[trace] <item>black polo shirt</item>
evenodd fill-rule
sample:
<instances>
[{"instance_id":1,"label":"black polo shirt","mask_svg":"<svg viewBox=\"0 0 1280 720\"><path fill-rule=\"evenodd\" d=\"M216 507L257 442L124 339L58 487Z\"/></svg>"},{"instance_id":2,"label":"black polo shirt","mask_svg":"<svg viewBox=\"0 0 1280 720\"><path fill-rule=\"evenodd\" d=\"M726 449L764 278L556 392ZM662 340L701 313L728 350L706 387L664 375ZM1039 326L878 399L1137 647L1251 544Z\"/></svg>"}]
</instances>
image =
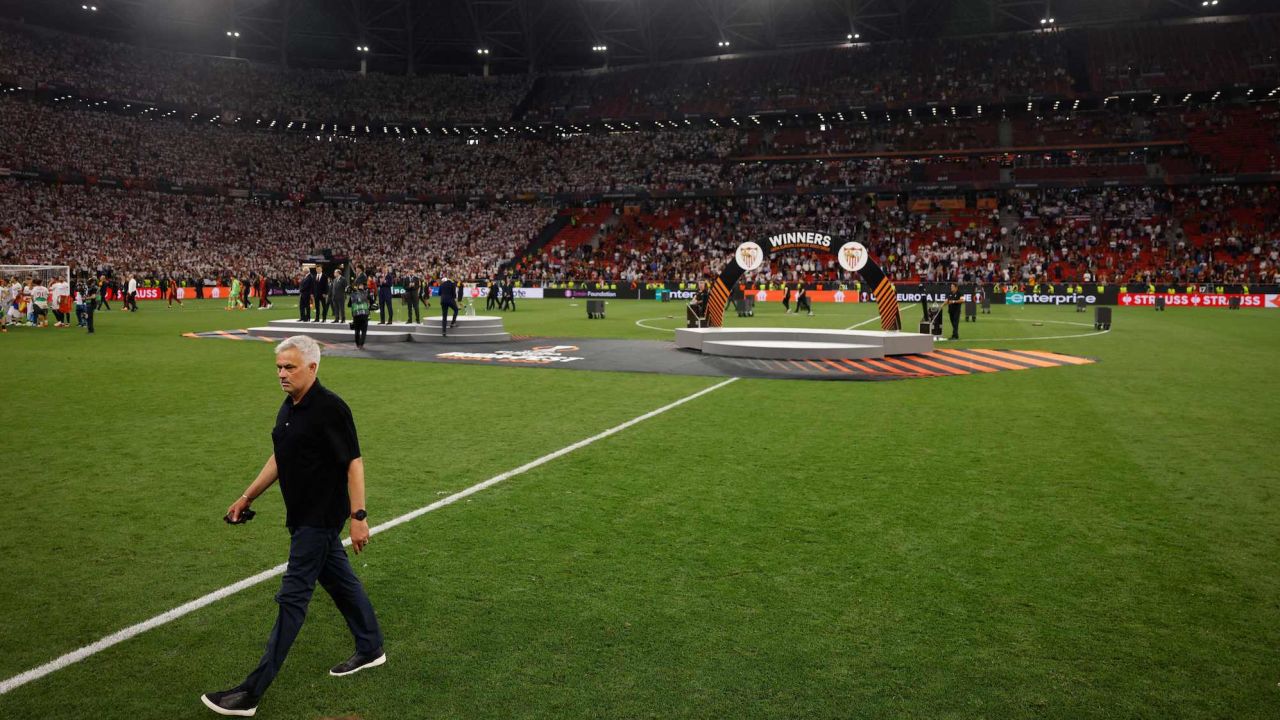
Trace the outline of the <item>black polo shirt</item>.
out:
<instances>
[{"instance_id":1,"label":"black polo shirt","mask_svg":"<svg viewBox=\"0 0 1280 720\"><path fill-rule=\"evenodd\" d=\"M286 508L286 527L342 528L350 512L346 473L351 461L362 456L350 408L340 397L322 386L318 378L296 406L290 397L286 397L278 413L272 435L279 480Z\"/></svg>"}]
</instances>

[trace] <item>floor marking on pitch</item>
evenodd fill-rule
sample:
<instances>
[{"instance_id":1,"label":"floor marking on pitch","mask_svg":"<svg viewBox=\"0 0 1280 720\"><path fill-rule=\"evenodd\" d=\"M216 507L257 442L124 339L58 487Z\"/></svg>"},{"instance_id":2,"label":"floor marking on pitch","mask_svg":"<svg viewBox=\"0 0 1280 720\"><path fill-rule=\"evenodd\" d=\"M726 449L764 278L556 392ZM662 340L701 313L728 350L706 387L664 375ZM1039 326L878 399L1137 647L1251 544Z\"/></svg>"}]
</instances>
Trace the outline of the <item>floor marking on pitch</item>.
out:
<instances>
[{"instance_id":1,"label":"floor marking on pitch","mask_svg":"<svg viewBox=\"0 0 1280 720\"><path fill-rule=\"evenodd\" d=\"M1102 335L1111 332L1110 328L1092 332L1067 335L990 338L977 338L961 340L956 342L967 342L1030 341L1083 338ZM1014 322L1068 325L1084 327L1095 327L1093 323L1071 321L1026 319L1022 318L1006 318Z\"/></svg>"},{"instance_id":2,"label":"floor marking on pitch","mask_svg":"<svg viewBox=\"0 0 1280 720\"><path fill-rule=\"evenodd\" d=\"M140 623L128 627L49 662L0 682L0 696L89 657L138 635L182 617L204 607L284 573L287 564L281 564L205 595ZM481 482L428 505L370 528L370 535L374 535L410 521L573 452L726 386L740 379L733 377L663 406ZM343 541L344 546L350 546L350 538Z\"/></svg>"},{"instance_id":3,"label":"floor marking on pitch","mask_svg":"<svg viewBox=\"0 0 1280 720\"><path fill-rule=\"evenodd\" d=\"M651 320L674 319L674 316L668 316L664 317L646 318L635 321L636 325L643 328L664 332L674 332L676 328L661 328L645 324L645 322Z\"/></svg>"},{"instance_id":4,"label":"floor marking on pitch","mask_svg":"<svg viewBox=\"0 0 1280 720\"><path fill-rule=\"evenodd\" d=\"M880 319L878 314L848 327L844 328L845 331L852 330L863 326ZM900 310L905 310L914 306L914 304L908 304L900 308Z\"/></svg>"}]
</instances>

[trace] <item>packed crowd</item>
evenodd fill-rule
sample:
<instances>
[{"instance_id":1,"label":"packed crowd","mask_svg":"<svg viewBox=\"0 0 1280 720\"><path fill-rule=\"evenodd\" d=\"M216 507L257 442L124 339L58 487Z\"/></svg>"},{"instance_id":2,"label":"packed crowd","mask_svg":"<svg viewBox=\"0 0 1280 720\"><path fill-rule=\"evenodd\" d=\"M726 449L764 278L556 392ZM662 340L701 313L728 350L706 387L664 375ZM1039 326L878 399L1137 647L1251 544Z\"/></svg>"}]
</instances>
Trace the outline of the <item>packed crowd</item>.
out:
<instances>
[{"instance_id":1,"label":"packed crowd","mask_svg":"<svg viewBox=\"0 0 1280 720\"><path fill-rule=\"evenodd\" d=\"M246 200L0 181L0 263L55 262L144 276L218 279L256 273L293 285L301 256L314 248L339 248L363 263L481 278L513 263L526 282L582 281L687 282L707 276L741 239L804 226L867 242L892 277L931 280L1276 280L1278 199L1274 186L1009 191L983 212L921 212L903 200L869 203L855 195L765 195L709 200L654 201L617 216L588 245L555 244L523 254L554 217L551 208L525 204L436 206L310 202L315 193L387 196L586 193L638 190L758 190L840 185L888 186L921 181L1022 179L1145 178L1148 173L1251 172L1275 167L1280 135L1273 106L1136 111L1120 102L1100 112L1038 115L954 117L950 101L1035 94L1070 97L1078 80L1067 73L1076 41L1103 37L1089 47L1095 90L1120 76L1101 60L1128 62L1127 77L1148 81L1163 74L1186 84L1273 71L1238 62L1265 50L1253 25L1236 47L1222 38L1234 26L1164 30L1170 48L1135 43L1122 30L841 47L545 80L532 115L560 119L695 112L713 113L941 100L938 110L894 119L836 117L817 129L748 124L732 129L674 129L621 133L443 137L412 128L353 135L281 133L251 116L452 119L507 118L528 91L525 79L411 78L287 69L166 53L69 36L0 29L0 76L75 87L108 96L241 111L250 117L223 123L95 111L76 101L0 98L0 167L127 179L134 188L163 187L155 180L227 191L267 190L286 200ZM802 254L777 258L758 274L758 281L831 280L841 276L831 260ZM1201 37L1206 38L1210 69L1192 72L1175 40ZM1126 148L1002 153L989 148L1099 145L1129 142Z\"/></svg>"},{"instance_id":2,"label":"packed crowd","mask_svg":"<svg viewBox=\"0 0 1280 720\"><path fill-rule=\"evenodd\" d=\"M312 193L422 196L541 193L595 193L628 190L704 190L763 189L796 185L881 185L912 181L996 180L999 172L957 173L956 160L941 157L828 159L818 163L759 162L752 158L773 156L979 150L997 146L998 119L916 120L873 125L856 123L816 128L663 130L619 133L444 137L404 131L349 136L307 134L89 110L79 106L0 99L0 166L130 180L136 184L159 180L183 186L272 191L286 196ZM1013 146L1089 145L1106 142L1187 141L1188 133L1222 125L1221 112L1177 109L1154 114L1110 112L1018 119L1007 126ZM1062 163L1037 160L1034 152L999 160L962 163L967 167L1035 167ZM1179 173L1235 166L1207 159L1183 148L1164 151L1186 159ZM1261 106L1239 109L1230 116L1237 125L1245 117L1262 127L1275 112ZM1072 165L1113 165L1105 150L1074 153ZM1275 137L1257 140L1275 156ZM1024 179L1054 179L1054 175L1030 173ZM1144 175L1142 168L1130 168L1123 176ZM1088 177L1087 172L1062 177Z\"/></svg>"},{"instance_id":3,"label":"packed crowd","mask_svg":"<svg viewBox=\"0 0 1280 720\"><path fill-rule=\"evenodd\" d=\"M59 33L18 31L0 27L0 78L73 89L86 94L223 112L231 109L249 117L279 117L301 119L460 121L510 120L517 104L528 93L530 79L510 76L492 77L433 75L410 77L340 71L282 68L275 65L174 53Z\"/></svg>"},{"instance_id":4,"label":"packed crowd","mask_svg":"<svg viewBox=\"0 0 1280 720\"><path fill-rule=\"evenodd\" d=\"M529 110L523 118L576 122L608 118L668 117L674 114L747 114L783 110L831 110L849 107L918 104L996 103L1031 96L1069 98L1080 92L1107 93L1136 89L1205 90L1232 85L1280 83L1274 39L1280 31L1280 19L1264 17L1240 21L1159 27L1088 29L1014 35L856 44L750 57L731 57L588 74L546 76L539 91L528 76L402 76L346 71L283 68L276 65L174 53L46 31L0 28L0 78L78 90L86 94L242 114L247 118L338 119L372 121L508 122L526 102Z\"/></svg>"},{"instance_id":5,"label":"packed crowd","mask_svg":"<svg viewBox=\"0 0 1280 720\"><path fill-rule=\"evenodd\" d=\"M0 264L66 264L78 270L136 274L140 277L180 277L186 279L223 279L231 276L266 275L285 285L295 285L302 258L315 249L329 248L345 252L358 263L452 273L467 277L486 277L526 247L554 217L544 208L522 205L441 209L406 205L381 207L334 204L304 205L95 189L4 181L0 183Z\"/></svg>"},{"instance_id":6,"label":"packed crowd","mask_svg":"<svg viewBox=\"0 0 1280 720\"><path fill-rule=\"evenodd\" d=\"M123 115L0 99L0 166L76 172L86 175L151 180L161 178L180 184L296 192L443 194L604 191L643 188L691 189L720 186L722 160L736 151L745 135L731 131L675 131L598 135L493 138L431 137L421 134L391 133L370 137L284 133Z\"/></svg>"},{"instance_id":7,"label":"packed crowd","mask_svg":"<svg viewBox=\"0 0 1280 720\"><path fill-rule=\"evenodd\" d=\"M0 264L57 263L91 271L108 269L140 276L221 279L263 274L286 286L294 284L301 257L318 247L344 250L359 263L476 278L510 270L528 283L579 281L636 282L690 282L713 273L741 240L799 228L820 228L842 240L858 238L869 246L892 278L1008 282L1035 281L1280 282L1280 190L1275 186L1147 187L1070 190L1012 191L1001 196L999 204L984 210L931 211L893 201L870 203L855 196L772 196L716 200L653 201L608 221L592 242L575 247L556 244L524 254L555 216L550 209L529 205L437 209L432 207L270 203L5 182L0 187ZM752 281L831 281L842 275L829 257L800 254L775 257Z\"/></svg>"},{"instance_id":8,"label":"packed crowd","mask_svg":"<svg viewBox=\"0 0 1280 720\"><path fill-rule=\"evenodd\" d=\"M1091 191L1073 190L1013 191L988 209L947 212L914 211L896 202L866 203L848 196L771 197L713 201L664 201L647 205L640 213L624 214L601 230L597 242L576 247L555 246L521 260L517 268L530 281L692 282L714 273L740 242L786 230L819 228L834 235L838 243L855 238L867 244L889 276L902 280L986 282L1215 282L1280 283L1280 189L1273 185L1240 187L1118 188ZM746 281L759 283L836 281L843 275L827 255L791 254L774 258Z\"/></svg>"}]
</instances>

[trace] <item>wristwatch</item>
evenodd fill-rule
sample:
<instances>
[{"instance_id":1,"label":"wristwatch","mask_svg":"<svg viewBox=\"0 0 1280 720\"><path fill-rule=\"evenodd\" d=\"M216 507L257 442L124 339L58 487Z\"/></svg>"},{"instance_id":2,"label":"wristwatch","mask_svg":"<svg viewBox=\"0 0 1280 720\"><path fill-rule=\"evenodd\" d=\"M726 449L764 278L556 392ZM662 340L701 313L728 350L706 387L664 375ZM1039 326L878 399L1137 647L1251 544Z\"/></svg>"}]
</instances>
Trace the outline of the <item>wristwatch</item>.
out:
<instances>
[{"instance_id":1,"label":"wristwatch","mask_svg":"<svg viewBox=\"0 0 1280 720\"><path fill-rule=\"evenodd\" d=\"M351 518L358 521L364 521L367 517L367 513L365 509L362 508L351 514Z\"/></svg>"}]
</instances>

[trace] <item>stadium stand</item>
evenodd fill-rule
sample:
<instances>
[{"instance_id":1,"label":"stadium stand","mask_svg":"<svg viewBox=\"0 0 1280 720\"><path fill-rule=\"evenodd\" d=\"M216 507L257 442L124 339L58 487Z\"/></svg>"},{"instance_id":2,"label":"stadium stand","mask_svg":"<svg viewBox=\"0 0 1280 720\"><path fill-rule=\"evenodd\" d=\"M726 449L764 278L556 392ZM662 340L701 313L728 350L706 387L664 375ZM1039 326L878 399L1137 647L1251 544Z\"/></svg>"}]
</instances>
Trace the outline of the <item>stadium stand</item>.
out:
<instances>
[{"instance_id":1,"label":"stadium stand","mask_svg":"<svg viewBox=\"0 0 1280 720\"><path fill-rule=\"evenodd\" d=\"M842 237L865 237L894 278L930 280L959 276L990 281L1119 279L1246 281L1276 280L1277 194L1274 183L1202 185L1204 174L1276 172L1280 119L1275 102L1109 103L1078 113L1070 99L1092 91L1199 89L1275 79L1275 62L1265 43L1277 20L1266 17L1260 26L1225 23L1144 30L1114 29L824 48L770 55L544 78L396 77L274 67L181 55L32 30L0 29L0 78L38 87L0 97L0 174L24 178L0 183L0 261L14 263L54 258L78 267L209 278L262 271L291 285L298 256L311 247L340 246L369 264L436 268L465 256L450 272L474 279L509 270L528 282L691 282L706 275L741 238L797 225L821 225ZM528 106L523 121L590 122L687 114L742 116L733 129L685 122L629 132L556 131L433 133L421 126L293 132L274 119L506 121ZM750 113L847 107L872 101L909 110L887 120L837 112L818 123L758 123ZM832 281L839 275L829 263L801 255L775 261L758 279ZM1028 112L1009 112L1030 93L1062 99ZM217 109L218 115L162 109L152 104ZM1205 48L1199 64L1184 49L1197 41ZM949 103L971 103L960 114Z\"/></svg>"}]
</instances>

